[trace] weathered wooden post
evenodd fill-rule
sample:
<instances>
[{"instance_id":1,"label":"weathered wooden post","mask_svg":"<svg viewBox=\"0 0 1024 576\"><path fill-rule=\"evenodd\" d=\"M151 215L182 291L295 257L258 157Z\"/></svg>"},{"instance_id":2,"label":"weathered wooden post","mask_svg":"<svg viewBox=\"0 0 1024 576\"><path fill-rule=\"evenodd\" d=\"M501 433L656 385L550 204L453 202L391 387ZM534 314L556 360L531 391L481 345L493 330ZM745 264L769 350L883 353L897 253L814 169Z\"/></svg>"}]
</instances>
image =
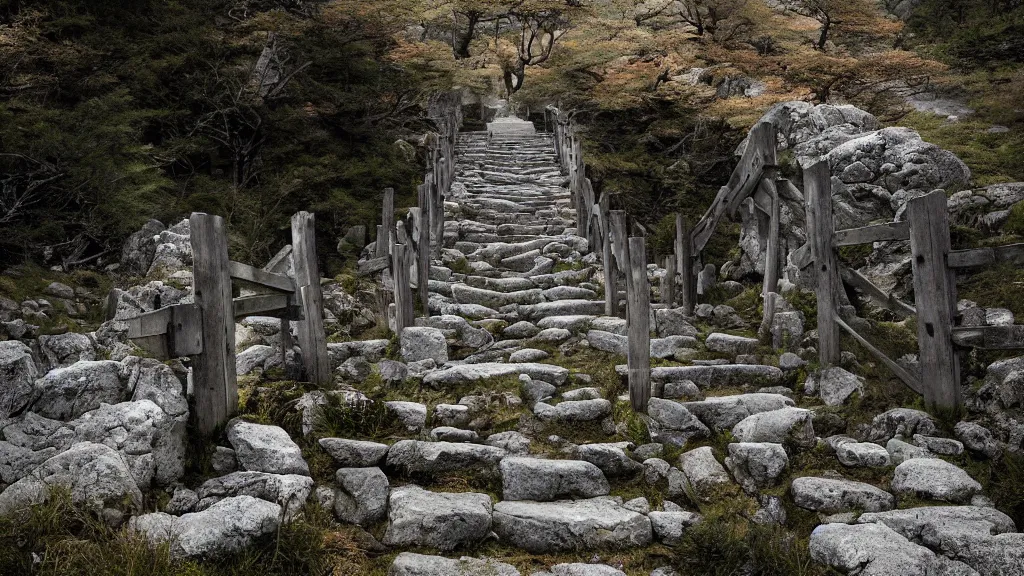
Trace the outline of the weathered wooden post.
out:
<instances>
[{"instance_id":1,"label":"weathered wooden post","mask_svg":"<svg viewBox=\"0 0 1024 576\"><path fill-rule=\"evenodd\" d=\"M404 328L413 325L413 319L409 313L412 297L409 279L409 272L407 264L406 245L396 242L393 246L392 263L392 273L394 280L395 326L395 334L400 337Z\"/></svg>"},{"instance_id":2,"label":"weathered wooden post","mask_svg":"<svg viewBox=\"0 0 1024 576\"><path fill-rule=\"evenodd\" d=\"M666 273L662 280L661 289L661 296L662 302L670 307L674 306L675 298L676 266L676 258L673 254L664 258Z\"/></svg>"},{"instance_id":3,"label":"weathered wooden post","mask_svg":"<svg viewBox=\"0 0 1024 576\"><path fill-rule=\"evenodd\" d=\"M644 237L633 237L628 240L629 267L627 271L628 339L627 361L628 365L628 382L631 404L634 411L646 413L651 394L650 345L650 291L647 275L646 250Z\"/></svg>"},{"instance_id":4,"label":"weathered wooden post","mask_svg":"<svg viewBox=\"0 0 1024 576\"><path fill-rule=\"evenodd\" d=\"M819 339L819 362L822 368L837 364L840 360L840 329L836 322L837 306L842 288L836 255L833 248L834 221L831 194L831 179L828 161L820 161L804 171L807 231L817 278L816 292L817 300L817 327Z\"/></svg>"},{"instance_id":5,"label":"weathered wooden post","mask_svg":"<svg viewBox=\"0 0 1024 576\"><path fill-rule=\"evenodd\" d=\"M629 274L629 253L627 243L627 225L625 212L620 210L613 210L609 212L611 236L611 250L615 265L616 275L623 274L628 278ZM613 296L617 301L618 297L617 286ZM626 313L628 318L629 309L627 305Z\"/></svg>"},{"instance_id":6,"label":"weathered wooden post","mask_svg":"<svg viewBox=\"0 0 1024 576\"><path fill-rule=\"evenodd\" d=\"M686 315L691 315L695 306L696 278L694 274L694 268L692 248L692 231L688 221L683 215L676 213L676 231L675 246L677 259L676 264L678 271L681 275L681 291L680 295L681 305Z\"/></svg>"},{"instance_id":7,"label":"weathered wooden post","mask_svg":"<svg viewBox=\"0 0 1024 576\"><path fill-rule=\"evenodd\" d=\"M312 213L301 211L292 216L292 233L293 259L296 289L301 298L301 303L304 319L297 323L299 342L302 352L303 364L309 381L321 386L330 384L332 379L324 328L322 295L315 239L315 218Z\"/></svg>"},{"instance_id":8,"label":"weathered wooden post","mask_svg":"<svg viewBox=\"0 0 1024 576\"><path fill-rule=\"evenodd\" d=\"M238 402L235 361L234 321L232 295L226 232L223 217L194 212L190 218L190 241L193 253L193 282L195 303L200 310L203 353L192 356L194 384L196 426L201 435L210 435L237 411Z\"/></svg>"},{"instance_id":9,"label":"weathered wooden post","mask_svg":"<svg viewBox=\"0 0 1024 576\"><path fill-rule=\"evenodd\" d=\"M612 254L610 225L608 211L603 208L599 212L599 225L601 232L601 248L605 294L605 315L613 317L618 316L618 286L615 262Z\"/></svg>"},{"instance_id":10,"label":"weathered wooden post","mask_svg":"<svg viewBox=\"0 0 1024 576\"><path fill-rule=\"evenodd\" d=\"M375 253L376 257L388 256L388 249L390 245L390 239L394 229L394 192L393 188L385 188L382 205L381 224L377 230L377 237L375 249Z\"/></svg>"},{"instance_id":11,"label":"weathered wooden post","mask_svg":"<svg viewBox=\"0 0 1024 576\"><path fill-rule=\"evenodd\" d=\"M920 355L921 379L926 406L930 409L935 408L959 412L963 405L960 387L960 359L952 340L952 329L956 311L956 289L954 272L947 264L947 257L951 250L946 196L944 191L938 190L908 201L907 213L910 224L910 239Z\"/></svg>"},{"instance_id":12,"label":"weathered wooden post","mask_svg":"<svg viewBox=\"0 0 1024 576\"><path fill-rule=\"evenodd\" d=\"M424 317L430 317L428 302L429 298L429 292L428 281L430 265L430 254L431 250L430 241L430 199L429 188L427 184L423 184L418 187L419 217L420 221L419 226L416 251L417 261L417 271L418 291Z\"/></svg>"},{"instance_id":13,"label":"weathered wooden post","mask_svg":"<svg viewBox=\"0 0 1024 576\"><path fill-rule=\"evenodd\" d=\"M771 200L769 228L766 247L765 272L762 293L762 297L766 298L769 293L777 292L778 286L780 263L780 231L781 209L779 195L774 180L766 176L763 180L763 186L769 192Z\"/></svg>"}]
</instances>

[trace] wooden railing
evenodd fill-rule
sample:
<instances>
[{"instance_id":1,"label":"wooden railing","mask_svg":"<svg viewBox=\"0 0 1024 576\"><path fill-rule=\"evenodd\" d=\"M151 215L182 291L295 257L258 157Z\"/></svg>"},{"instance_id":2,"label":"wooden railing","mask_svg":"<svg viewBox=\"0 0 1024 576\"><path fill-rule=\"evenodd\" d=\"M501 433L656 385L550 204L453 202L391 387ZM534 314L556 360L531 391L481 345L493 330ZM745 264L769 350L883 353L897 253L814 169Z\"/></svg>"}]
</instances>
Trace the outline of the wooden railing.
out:
<instances>
[{"instance_id":1,"label":"wooden railing","mask_svg":"<svg viewBox=\"0 0 1024 576\"><path fill-rule=\"evenodd\" d=\"M129 338L138 346L159 359L190 356L193 374L195 406L193 411L198 431L205 435L210 434L238 410L238 399L235 366L235 323L237 319L255 315L280 317L281 350L283 365L288 366L287 354L293 347L290 322L296 321L304 373L308 380L322 386L331 383L331 371L327 351L322 312L323 308L314 232L314 215L300 211L292 217L292 244L264 269L228 260L226 228L222 217L194 212L190 218L190 242L192 247L194 303L169 306L126 320ZM232 299L232 279L259 290L257 294ZM292 259L294 278L284 275L289 251Z\"/></svg>"},{"instance_id":2,"label":"wooden railing","mask_svg":"<svg viewBox=\"0 0 1024 576\"><path fill-rule=\"evenodd\" d=\"M377 230L374 258L359 263L359 273L366 275L386 271L390 272L384 283L392 287L393 301L389 308L395 334L400 335L404 328L413 325L415 317L415 298L420 300L422 315L429 316L429 297L428 282L431 259L440 257L444 231L444 201L449 196L456 169L455 153L459 127L462 122L461 97L458 92L444 92L433 95L428 105L428 114L439 131L428 136L428 169L423 183L417 186L417 206L410 209L405 217L396 221L393 188L384 190L381 220ZM417 293L413 295L413 269L415 273Z\"/></svg>"}]
</instances>

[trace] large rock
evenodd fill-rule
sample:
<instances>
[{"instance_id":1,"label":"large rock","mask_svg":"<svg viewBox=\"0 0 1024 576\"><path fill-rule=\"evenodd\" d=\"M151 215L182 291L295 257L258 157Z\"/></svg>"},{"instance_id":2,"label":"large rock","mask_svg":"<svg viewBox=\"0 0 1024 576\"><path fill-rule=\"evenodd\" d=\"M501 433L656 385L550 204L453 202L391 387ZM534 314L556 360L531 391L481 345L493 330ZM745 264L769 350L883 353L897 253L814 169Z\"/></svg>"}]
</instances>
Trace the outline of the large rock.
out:
<instances>
[{"instance_id":1,"label":"large rock","mask_svg":"<svg viewBox=\"0 0 1024 576\"><path fill-rule=\"evenodd\" d=\"M262 472L243 472L232 473L205 481L196 491L198 501L195 506L195 511L202 511L227 498L238 496L250 496L280 505L284 511L285 519L289 520L299 512L312 492L314 481L308 476L293 474L281 475Z\"/></svg>"},{"instance_id":2,"label":"large rock","mask_svg":"<svg viewBox=\"0 0 1024 576\"><path fill-rule=\"evenodd\" d=\"M121 267L120 272L131 276L144 276L149 269L154 257L157 245L157 237L166 227L160 222L152 219L143 224L142 228L128 237L122 247L120 263Z\"/></svg>"},{"instance_id":3,"label":"large rock","mask_svg":"<svg viewBox=\"0 0 1024 576\"><path fill-rule=\"evenodd\" d=\"M885 525L877 524L850 525L839 523L819 525L811 534L809 547L811 556L815 561L840 570L844 573L866 576L977 576L977 573L964 565L936 555L926 548L912 543Z\"/></svg>"},{"instance_id":4,"label":"large rock","mask_svg":"<svg viewBox=\"0 0 1024 576\"><path fill-rule=\"evenodd\" d=\"M685 402L681 404L708 427L718 430L729 429L744 419L751 415L775 410L794 405L794 400L780 394L760 393L749 393L729 396L709 397L700 401Z\"/></svg>"},{"instance_id":5,"label":"large rock","mask_svg":"<svg viewBox=\"0 0 1024 576\"><path fill-rule=\"evenodd\" d=\"M836 445L836 457L844 466L857 467L886 467L891 465L891 457L889 452L886 448L873 443L849 441Z\"/></svg>"},{"instance_id":6,"label":"large rock","mask_svg":"<svg viewBox=\"0 0 1024 576\"><path fill-rule=\"evenodd\" d=\"M69 366L51 371L35 382L36 398L31 407L32 411L47 417L62 420L70 420L98 407L102 404L115 404L125 399L128 394L127 379L122 377L122 364L112 361L79 361Z\"/></svg>"},{"instance_id":7,"label":"large rock","mask_svg":"<svg viewBox=\"0 0 1024 576\"><path fill-rule=\"evenodd\" d=\"M37 377L37 370L31 354L31 350L22 342L14 340L0 342L0 421L20 412L32 402L34 391L34 383Z\"/></svg>"},{"instance_id":8,"label":"large rock","mask_svg":"<svg viewBox=\"0 0 1024 576\"><path fill-rule=\"evenodd\" d=\"M431 358L436 364L440 365L448 362L447 342L443 332L436 328L411 326L403 329L400 341L402 359L407 362L415 362Z\"/></svg>"},{"instance_id":9,"label":"large rock","mask_svg":"<svg viewBox=\"0 0 1024 576\"><path fill-rule=\"evenodd\" d=\"M891 487L895 494L959 503L968 501L982 489L981 485L960 468L943 460L935 458L915 458L904 462L897 466L894 472Z\"/></svg>"},{"instance_id":10,"label":"large rock","mask_svg":"<svg viewBox=\"0 0 1024 576\"><path fill-rule=\"evenodd\" d=\"M993 536L1017 532L1013 520L994 508L971 506L930 506L925 507L861 514L856 521L862 524L883 524L907 539L954 558L961 559L984 574L1005 574L1009 572L995 572L982 569L973 551L988 548L982 542L991 540ZM1016 566L1024 566L1023 562ZM1023 549L1018 554L1024 554Z\"/></svg>"},{"instance_id":11,"label":"large rock","mask_svg":"<svg viewBox=\"0 0 1024 576\"><path fill-rule=\"evenodd\" d=\"M720 333L712 333L707 338L705 342L707 349L713 352L735 356L741 354L752 354L756 352L759 342L757 339Z\"/></svg>"},{"instance_id":12,"label":"large rock","mask_svg":"<svg viewBox=\"0 0 1024 576\"><path fill-rule=\"evenodd\" d=\"M522 457L507 457L502 460L500 465L503 487L502 494L504 500L512 501L517 500L548 501L570 498L588 498L607 495L610 489L608 482L601 470L593 464L579 460L551 460Z\"/></svg>"},{"instance_id":13,"label":"large rock","mask_svg":"<svg viewBox=\"0 0 1024 576\"><path fill-rule=\"evenodd\" d=\"M808 394L817 393L826 405L831 406L841 405L855 392L863 393L864 384L862 379L840 367L830 367L810 376L805 384L805 390Z\"/></svg>"},{"instance_id":14,"label":"large rock","mask_svg":"<svg viewBox=\"0 0 1024 576\"><path fill-rule=\"evenodd\" d=\"M622 507L620 498L600 497L592 499L546 503L523 501L504 501L494 505L494 530L504 542L535 554L596 549L619 549L645 546L651 542L653 534L650 520L645 515Z\"/></svg>"},{"instance_id":15,"label":"large rock","mask_svg":"<svg viewBox=\"0 0 1024 576\"><path fill-rule=\"evenodd\" d=\"M702 389L745 386L762 387L778 385L783 379L783 373L778 367L753 364L725 364L723 365L664 366L652 367L651 372L652 381L659 382L678 382L687 380L699 383ZM628 372L628 367L624 365L616 365L616 372L624 377Z\"/></svg>"},{"instance_id":16,"label":"large rock","mask_svg":"<svg viewBox=\"0 0 1024 576\"><path fill-rule=\"evenodd\" d=\"M789 460L787 453L781 444L773 443L730 443L728 446L729 456L725 458L725 464L732 474L734 478L743 488L746 492L751 493L773 486L788 468Z\"/></svg>"},{"instance_id":17,"label":"large rock","mask_svg":"<svg viewBox=\"0 0 1024 576\"><path fill-rule=\"evenodd\" d=\"M692 438L705 438L711 435L710 430L699 420L681 403L654 397L649 400L648 407L652 440L657 442L682 447Z\"/></svg>"},{"instance_id":18,"label":"large rock","mask_svg":"<svg viewBox=\"0 0 1024 576\"><path fill-rule=\"evenodd\" d=\"M383 519L386 515L390 486L387 476L378 467L369 467L365 468L343 468L338 470L335 477L339 489L335 491L334 510L336 517L341 521L361 525L370 525Z\"/></svg>"},{"instance_id":19,"label":"large rock","mask_svg":"<svg viewBox=\"0 0 1024 576\"><path fill-rule=\"evenodd\" d=\"M698 523L701 519L700 515L685 511L653 511L648 514L656 539L669 546L675 546L681 539L686 529Z\"/></svg>"},{"instance_id":20,"label":"large rock","mask_svg":"<svg viewBox=\"0 0 1024 576\"><path fill-rule=\"evenodd\" d=\"M752 415L737 423L732 430L733 435L739 442L753 442L790 443L803 447L813 447L815 443L815 437L812 420L812 414L809 410L792 407L787 407L781 409Z\"/></svg>"},{"instance_id":21,"label":"large rock","mask_svg":"<svg viewBox=\"0 0 1024 576\"><path fill-rule=\"evenodd\" d=\"M52 489L69 490L73 502L103 515L109 520L119 523L123 512L138 509L142 504L142 494L131 473L120 454L110 447L90 442L81 442L45 461L27 476L19 480L0 493L0 517L46 501Z\"/></svg>"},{"instance_id":22,"label":"large rock","mask_svg":"<svg viewBox=\"0 0 1024 576\"><path fill-rule=\"evenodd\" d=\"M147 514L132 518L129 525L131 530L141 534L154 544L169 543L171 556L175 558L219 558L240 552L248 548L260 538L277 533L280 526L281 507L276 504L244 495L223 499L205 510L177 517L161 512Z\"/></svg>"},{"instance_id":23,"label":"large rock","mask_svg":"<svg viewBox=\"0 0 1024 576\"><path fill-rule=\"evenodd\" d=\"M608 443L591 443L578 445L575 450L576 457L595 465L607 476L612 477L632 476L642 471L642 465L625 454L623 443L618 444Z\"/></svg>"},{"instance_id":24,"label":"large rock","mask_svg":"<svg viewBox=\"0 0 1024 576\"><path fill-rule=\"evenodd\" d=\"M389 499L389 523L382 542L390 546L422 546L446 551L461 546L474 544L485 538L491 529L492 504L489 495L476 493L441 493L429 492L413 484L393 489Z\"/></svg>"},{"instance_id":25,"label":"large rock","mask_svg":"<svg viewBox=\"0 0 1024 576\"><path fill-rule=\"evenodd\" d=\"M85 334L68 332L64 334L39 336L38 340L40 351L44 357L47 368L51 369L69 366L81 360L91 361L96 360L96 350L93 341Z\"/></svg>"},{"instance_id":26,"label":"large rock","mask_svg":"<svg viewBox=\"0 0 1024 576\"><path fill-rule=\"evenodd\" d=\"M457 560L438 556L426 555L407 552L402 552L395 559L388 571L387 576L476 576L480 575L497 576L522 576L514 566L491 559L482 559L463 557Z\"/></svg>"},{"instance_id":27,"label":"large rock","mask_svg":"<svg viewBox=\"0 0 1024 576\"><path fill-rule=\"evenodd\" d=\"M431 442L415 440L402 440L392 445L388 452L386 460L387 466L407 474L415 475L419 474L432 475L473 470L485 473L496 473L499 462L507 455L506 451L497 447L463 443L441 442Z\"/></svg>"},{"instance_id":28,"label":"large rock","mask_svg":"<svg viewBox=\"0 0 1024 576\"><path fill-rule=\"evenodd\" d=\"M877 512L894 508L895 498L887 492L869 484L844 479L813 477L794 478L791 485L790 491L794 501L800 507L828 514L833 514L854 511Z\"/></svg>"},{"instance_id":29,"label":"large rock","mask_svg":"<svg viewBox=\"0 0 1024 576\"><path fill-rule=\"evenodd\" d=\"M384 459L389 449L388 445L374 442L354 440L339 438L321 438L319 444L334 460L341 467L357 468L378 466Z\"/></svg>"},{"instance_id":30,"label":"large rock","mask_svg":"<svg viewBox=\"0 0 1024 576\"><path fill-rule=\"evenodd\" d=\"M912 438L914 434L935 435L939 429L930 415L923 411L907 408L895 408L873 417L867 440L874 442L886 442L898 434L906 438Z\"/></svg>"},{"instance_id":31,"label":"large rock","mask_svg":"<svg viewBox=\"0 0 1024 576\"><path fill-rule=\"evenodd\" d=\"M152 401L145 399L136 401L103 406L87 413L66 425L74 430L76 440L102 443L115 449L127 465L140 488L149 488L152 484L167 486L177 482L184 473L186 442L186 416L171 417Z\"/></svg>"},{"instance_id":32,"label":"large rock","mask_svg":"<svg viewBox=\"0 0 1024 576\"><path fill-rule=\"evenodd\" d=\"M703 500L710 500L716 496L722 488L731 484L730 476L717 460L711 447L706 446L691 450L679 456L679 468L686 477L689 486L697 497Z\"/></svg>"},{"instance_id":33,"label":"large rock","mask_svg":"<svg viewBox=\"0 0 1024 576\"><path fill-rule=\"evenodd\" d=\"M536 363L520 363L516 364L494 363L484 363L459 365L440 370L431 372L424 377L424 383L436 387L440 387L514 375L524 374L535 380L545 381L557 386L565 383L569 374L568 369L558 366Z\"/></svg>"},{"instance_id":34,"label":"large rock","mask_svg":"<svg viewBox=\"0 0 1024 576\"><path fill-rule=\"evenodd\" d=\"M239 463L244 470L266 472L277 474L296 474L309 475L309 468L302 456L301 450L283 429L277 426L250 423L236 418L227 424L227 437L235 451Z\"/></svg>"},{"instance_id":35,"label":"large rock","mask_svg":"<svg viewBox=\"0 0 1024 576\"><path fill-rule=\"evenodd\" d=\"M534 406L534 413L538 419L548 422L580 422L598 420L611 415L612 410L611 403L604 398L588 400L564 401L554 405L550 405L543 402L537 402Z\"/></svg>"}]
</instances>

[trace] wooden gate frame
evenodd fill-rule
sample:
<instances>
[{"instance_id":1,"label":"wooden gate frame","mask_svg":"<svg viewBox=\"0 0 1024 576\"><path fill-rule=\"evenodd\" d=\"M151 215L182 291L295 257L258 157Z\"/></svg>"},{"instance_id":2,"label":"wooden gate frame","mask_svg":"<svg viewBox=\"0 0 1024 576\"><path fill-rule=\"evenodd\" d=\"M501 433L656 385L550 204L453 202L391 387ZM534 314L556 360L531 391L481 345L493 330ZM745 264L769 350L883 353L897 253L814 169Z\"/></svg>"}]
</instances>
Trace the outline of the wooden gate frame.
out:
<instances>
[{"instance_id":1,"label":"wooden gate frame","mask_svg":"<svg viewBox=\"0 0 1024 576\"><path fill-rule=\"evenodd\" d=\"M322 297L314 231L315 217L310 212L299 212L292 216L292 239L291 252L295 277L229 260L225 223L223 217L195 212L190 217L190 240L193 256L193 281L194 303L169 306L127 320L129 340L160 360L189 356L192 364L195 401L193 411L199 434L210 435L239 409L235 368L236 344L234 336L236 319L256 315L278 317L281 322L281 349L283 365L287 366L287 352L292 349L290 322L296 320L305 377L320 386L327 386L332 380L323 322ZM232 279L262 288L265 292L255 295L232 298Z\"/></svg>"}]
</instances>

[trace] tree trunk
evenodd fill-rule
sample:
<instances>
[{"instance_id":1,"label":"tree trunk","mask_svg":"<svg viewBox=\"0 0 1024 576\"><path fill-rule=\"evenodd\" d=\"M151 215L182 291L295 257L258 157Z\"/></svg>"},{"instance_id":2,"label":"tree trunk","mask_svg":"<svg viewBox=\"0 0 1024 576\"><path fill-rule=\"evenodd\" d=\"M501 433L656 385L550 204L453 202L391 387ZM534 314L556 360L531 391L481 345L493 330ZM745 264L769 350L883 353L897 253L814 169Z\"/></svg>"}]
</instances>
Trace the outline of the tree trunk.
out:
<instances>
[{"instance_id":1,"label":"tree trunk","mask_svg":"<svg viewBox=\"0 0 1024 576\"><path fill-rule=\"evenodd\" d=\"M822 26L820 36L818 41L817 46L819 50L824 50L826 44L829 31L832 24L831 20L829 18L825 18L822 22Z\"/></svg>"},{"instance_id":2,"label":"tree trunk","mask_svg":"<svg viewBox=\"0 0 1024 576\"><path fill-rule=\"evenodd\" d=\"M456 59L465 59L470 57L469 47L475 35L475 29L479 21L480 15L475 13L467 15L468 21L466 33L459 37L457 28L458 26L456 18L455 29L453 36L453 40L458 39L453 42L453 52Z\"/></svg>"}]
</instances>

